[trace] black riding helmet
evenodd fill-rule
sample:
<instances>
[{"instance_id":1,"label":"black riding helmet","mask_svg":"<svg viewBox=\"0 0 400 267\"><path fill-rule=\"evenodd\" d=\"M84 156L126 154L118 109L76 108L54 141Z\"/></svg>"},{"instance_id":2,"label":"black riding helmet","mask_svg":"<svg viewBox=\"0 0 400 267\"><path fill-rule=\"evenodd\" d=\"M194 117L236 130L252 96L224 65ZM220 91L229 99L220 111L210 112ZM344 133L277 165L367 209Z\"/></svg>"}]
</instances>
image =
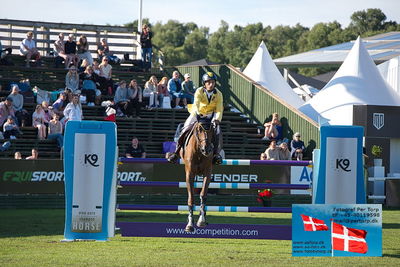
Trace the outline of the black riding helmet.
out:
<instances>
[{"instance_id":1,"label":"black riding helmet","mask_svg":"<svg viewBox=\"0 0 400 267\"><path fill-rule=\"evenodd\" d=\"M216 81L217 79L216 75L212 72L209 72L205 73L202 77L202 81L203 85L204 85L206 81L212 80Z\"/></svg>"}]
</instances>

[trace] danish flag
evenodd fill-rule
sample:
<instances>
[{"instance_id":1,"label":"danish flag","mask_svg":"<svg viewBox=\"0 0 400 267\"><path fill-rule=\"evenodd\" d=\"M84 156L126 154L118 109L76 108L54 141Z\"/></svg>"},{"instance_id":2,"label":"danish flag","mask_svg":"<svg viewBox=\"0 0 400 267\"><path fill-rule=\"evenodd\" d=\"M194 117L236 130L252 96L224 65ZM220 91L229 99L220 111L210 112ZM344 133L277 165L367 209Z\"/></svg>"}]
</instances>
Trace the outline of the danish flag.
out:
<instances>
[{"instance_id":1,"label":"danish flag","mask_svg":"<svg viewBox=\"0 0 400 267\"><path fill-rule=\"evenodd\" d=\"M361 253L365 254L368 250L368 246L366 240L365 240L367 233L365 230L361 230L347 227L343 225L339 224L333 222L332 227L332 247L334 250L338 250L352 252Z\"/></svg>"},{"instance_id":2,"label":"danish flag","mask_svg":"<svg viewBox=\"0 0 400 267\"><path fill-rule=\"evenodd\" d=\"M323 220L318 219L305 215L301 214L302 220L303 220L304 228L305 231L327 231L328 229L328 227Z\"/></svg>"}]
</instances>

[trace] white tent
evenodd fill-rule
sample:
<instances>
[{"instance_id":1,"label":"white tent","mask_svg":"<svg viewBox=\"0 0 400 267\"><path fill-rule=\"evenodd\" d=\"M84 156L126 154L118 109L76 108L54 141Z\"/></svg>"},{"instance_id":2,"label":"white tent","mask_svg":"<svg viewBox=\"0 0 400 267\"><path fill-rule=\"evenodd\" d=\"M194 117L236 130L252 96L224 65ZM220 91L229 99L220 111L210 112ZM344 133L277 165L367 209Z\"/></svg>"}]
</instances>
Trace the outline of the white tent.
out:
<instances>
[{"instance_id":1,"label":"white tent","mask_svg":"<svg viewBox=\"0 0 400 267\"><path fill-rule=\"evenodd\" d=\"M312 119L321 124L326 123L332 125L353 125L353 105L363 105L361 104L392 106L400 106L400 97L383 79L373 61L359 38L358 38L341 66L334 76L322 90L315 96L298 109Z\"/></svg>"},{"instance_id":2,"label":"white tent","mask_svg":"<svg viewBox=\"0 0 400 267\"><path fill-rule=\"evenodd\" d=\"M263 41L262 41L260 45L245 69L243 72L246 75L256 82L263 86L273 94L287 103L296 108L300 107L304 102L292 89L284 79L276 66L273 61Z\"/></svg>"},{"instance_id":3,"label":"white tent","mask_svg":"<svg viewBox=\"0 0 400 267\"><path fill-rule=\"evenodd\" d=\"M400 94L400 56L391 59L377 66L379 71L383 77L386 81L391 87L393 89L399 94Z\"/></svg>"}]
</instances>

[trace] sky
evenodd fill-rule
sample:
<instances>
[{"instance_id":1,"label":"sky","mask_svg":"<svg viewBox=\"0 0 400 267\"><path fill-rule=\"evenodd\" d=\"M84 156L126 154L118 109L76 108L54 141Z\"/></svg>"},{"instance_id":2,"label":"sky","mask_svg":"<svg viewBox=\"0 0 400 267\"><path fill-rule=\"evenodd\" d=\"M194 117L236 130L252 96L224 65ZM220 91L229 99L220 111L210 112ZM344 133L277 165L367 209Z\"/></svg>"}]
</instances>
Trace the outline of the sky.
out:
<instances>
[{"instance_id":1,"label":"sky","mask_svg":"<svg viewBox=\"0 0 400 267\"><path fill-rule=\"evenodd\" d=\"M393 20L400 23L400 0L277 0L162 0L143 0L143 18L149 18L151 23L161 22L165 23L169 20L177 20L183 23L194 22L199 26L205 26L210 28L210 32L214 32L219 28L221 20L227 21L231 28L235 25L245 26L254 23L262 22L264 27L268 25L274 27L278 25L287 25L292 26L298 23L307 27L311 27L317 23L338 21L343 27L347 27L350 22L350 17L354 12L371 8L380 8L386 15L388 20ZM5 19L30 20L35 21L96 24L102 25L106 24L121 25L139 19L139 0L39 0L31 1L23 0L23 8L19 5L6 4L6 8L0 8L0 18Z\"/></svg>"}]
</instances>

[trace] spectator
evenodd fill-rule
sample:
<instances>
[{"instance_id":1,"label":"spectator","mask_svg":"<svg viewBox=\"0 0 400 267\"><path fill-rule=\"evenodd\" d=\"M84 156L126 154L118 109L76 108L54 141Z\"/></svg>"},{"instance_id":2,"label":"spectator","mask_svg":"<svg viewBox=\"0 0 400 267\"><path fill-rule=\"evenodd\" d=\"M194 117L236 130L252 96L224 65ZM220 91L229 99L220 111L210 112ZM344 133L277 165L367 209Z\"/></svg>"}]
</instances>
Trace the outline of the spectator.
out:
<instances>
[{"instance_id":1,"label":"spectator","mask_svg":"<svg viewBox=\"0 0 400 267\"><path fill-rule=\"evenodd\" d=\"M84 72L86 69L88 65L89 67L89 63L87 59L83 59L81 62L81 63L77 70L78 74L80 74Z\"/></svg>"},{"instance_id":2,"label":"spectator","mask_svg":"<svg viewBox=\"0 0 400 267\"><path fill-rule=\"evenodd\" d=\"M293 135L293 139L291 142L291 147L292 157L299 161L300 161L303 159L303 155L305 150L304 142L300 140L300 136L301 137L299 132L297 132Z\"/></svg>"},{"instance_id":3,"label":"spectator","mask_svg":"<svg viewBox=\"0 0 400 267\"><path fill-rule=\"evenodd\" d=\"M140 40L142 55L142 59L144 67L144 70L147 71L151 68L152 56L152 42L151 40L153 36L153 34L148 26L149 25L143 24L142 28L142 32L140 34Z\"/></svg>"},{"instance_id":4,"label":"spectator","mask_svg":"<svg viewBox=\"0 0 400 267\"><path fill-rule=\"evenodd\" d=\"M263 140L278 140L282 139L282 127L281 122L280 122L278 113L273 113L272 115L272 119L271 121L264 124L265 129L264 136L262 139Z\"/></svg>"},{"instance_id":5,"label":"spectator","mask_svg":"<svg viewBox=\"0 0 400 267\"><path fill-rule=\"evenodd\" d=\"M64 61L66 70L68 67L68 62L67 57L68 57L66 53L65 52L65 46L64 35L63 33L59 33L58 38L54 43L54 48L55 54L57 57L61 57Z\"/></svg>"},{"instance_id":6,"label":"spectator","mask_svg":"<svg viewBox=\"0 0 400 267\"><path fill-rule=\"evenodd\" d=\"M100 77L103 77L101 87L103 89L103 93L106 94L108 93L109 96L111 96L115 93L113 91L114 83L112 79L112 66L108 63L108 59L107 57L103 57L102 62L99 66L100 72Z\"/></svg>"},{"instance_id":7,"label":"spectator","mask_svg":"<svg viewBox=\"0 0 400 267\"><path fill-rule=\"evenodd\" d=\"M158 97L159 107L163 107L164 97L168 97L169 99L169 94L167 86L168 82L168 78L164 76L158 84L157 90L158 92Z\"/></svg>"},{"instance_id":8,"label":"spectator","mask_svg":"<svg viewBox=\"0 0 400 267\"><path fill-rule=\"evenodd\" d=\"M27 160L34 160L38 159L38 150L34 148L31 150L31 156L26 157Z\"/></svg>"},{"instance_id":9,"label":"spectator","mask_svg":"<svg viewBox=\"0 0 400 267\"><path fill-rule=\"evenodd\" d=\"M156 76L152 75L148 81L146 82L145 87L143 91L143 97L146 102L148 101L148 107L151 108L159 106L158 97L158 92L157 88L158 82Z\"/></svg>"},{"instance_id":10,"label":"spectator","mask_svg":"<svg viewBox=\"0 0 400 267\"><path fill-rule=\"evenodd\" d=\"M52 119L52 118L54 114L54 112L49 107L49 105L47 101L43 101L42 104L41 103L45 116L45 120L48 122ZM48 125L48 124L47 122L46 125L47 127Z\"/></svg>"},{"instance_id":11,"label":"spectator","mask_svg":"<svg viewBox=\"0 0 400 267\"><path fill-rule=\"evenodd\" d=\"M59 148L62 148L63 146L63 127L60 121L59 122L59 117L57 114L53 114L53 116L49 123L48 132L48 139L52 140L56 140Z\"/></svg>"},{"instance_id":12,"label":"spectator","mask_svg":"<svg viewBox=\"0 0 400 267\"><path fill-rule=\"evenodd\" d=\"M67 61L66 65L67 67L71 67L71 65L78 66L79 57L76 55L77 45L75 41L74 40L75 38L73 34L70 34L69 33L67 42L65 42L65 46L64 50L66 55L67 55Z\"/></svg>"},{"instance_id":13,"label":"spectator","mask_svg":"<svg viewBox=\"0 0 400 267\"><path fill-rule=\"evenodd\" d=\"M93 59L89 50L89 45L87 41L87 37L85 35L81 35L77 43L77 50L78 56L81 60L86 59L88 60L89 65L92 65L93 63Z\"/></svg>"},{"instance_id":14,"label":"spectator","mask_svg":"<svg viewBox=\"0 0 400 267\"><path fill-rule=\"evenodd\" d=\"M33 32L29 31L27 34L27 38L23 39L20 46L20 53L21 55L26 57L26 67L30 67L30 62L31 58L33 58L38 62L40 59L40 54L36 47L36 44L34 40L33 39Z\"/></svg>"},{"instance_id":15,"label":"spectator","mask_svg":"<svg viewBox=\"0 0 400 267\"><path fill-rule=\"evenodd\" d=\"M17 151L14 153L14 159L18 159L18 160L22 159L22 157L21 152Z\"/></svg>"},{"instance_id":16,"label":"spectator","mask_svg":"<svg viewBox=\"0 0 400 267\"><path fill-rule=\"evenodd\" d=\"M133 79L128 86L131 91L132 89L131 100L132 105L136 112L136 118L139 119L140 119L141 110L142 102L142 89L138 85L136 80L134 79Z\"/></svg>"},{"instance_id":17,"label":"spectator","mask_svg":"<svg viewBox=\"0 0 400 267\"><path fill-rule=\"evenodd\" d=\"M93 70L95 74L100 75L100 71L99 64L97 60L94 60L93 63Z\"/></svg>"},{"instance_id":18,"label":"spectator","mask_svg":"<svg viewBox=\"0 0 400 267\"><path fill-rule=\"evenodd\" d=\"M280 151L276 144L276 141L274 140L273 139L270 143L269 147L266 149L264 153L267 155L267 160L278 160L280 159L280 155L279 151Z\"/></svg>"},{"instance_id":19,"label":"spectator","mask_svg":"<svg viewBox=\"0 0 400 267\"><path fill-rule=\"evenodd\" d=\"M102 60L103 57L107 57L109 61L115 63L119 63L120 61L118 57L113 55L110 51L107 42L108 41L104 38L102 38L100 43L97 48L97 52L100 60Z\"/></svg>"},{"instance_id":20,"label":"spectator","mask_svg":"<svg viewBox=\"0 0 400 267\"><path fill-rule=\"evenodd\" d=\"M12 49L11 47L4 49L3 48L1 41L0 39L0 65L13 65L13 64L9 58L7 57L12 54Z\"/></svg>"},{"instance_id":21,"label":"spectator","mask_svg":"<svg viewBox=\"0 0 400 267\"><path fill-rule=\"evenodd\" d=\"M23 127L28 124L29 118L28 120L29 115L28 111L26 111L23 107L24 103L24 99L23 95L19 93L19 89L18 85L13 85L12 90L12 91L8 97L9 97L13 100L12 103L15 113L16 121L18 125Z\"/></svg>"},{"instance_id":22,"label":"spectator","mask_svg":"<svg viewBox=\"0 0 400 267\"><path fill-rule=\"evenodd\" d=\"M46 118L45 112L44 111L42 105L37 105L35 109L35 111L32 116L32 126L38 129L38 139L40 140L44 140L46 137L46 123L47 125L49 121Z\"/></svg>"},{"instance_id":23,"label":"spectator","mask_svg":"<svg viewBox=\"0 0 400 267\"><path fill-rule=\"evenodd\" d=\"M71 66L68 71L65 78L65 87L69 89L74 93L79 89L79 81L80 83L79 76L77 70L75 66Z\"/></svg>"},{"instance_id":24,"label":"spectator","mask_svg":"<svg viewBox=\"0 0 400 267\"><path fill-rule=\"evenodd\" d=\"M291 153L288 148L288 144L286 142L282 142L279 146L279 152L280 154L279 159L282 160L291 160Z\"/></svg>"},{"instance_id":25,"label":"spectator","mask_svg":"<svg viewBox=\"0 0 400 267\"><path fill-rule=\"evenodd\" d=\"M122 80L117 88L114 98L114 102L115 102L117 106L124 115L130 117L133 115L133 106L131 102L132 92L132 90L126 86L126 81Z\"/></svg>"},{"instance_id":26,"label":"spectator","mask_svg":"<svg viewBox=\"0 0 400 267\"><path fill-rule=\"evenodd\" d=\"M75 94L74 93L72 100L72 102L68 103L68 104L64 110L65 121L66 123L69 121L81 121L83 117L81 103L80 105L80 100L79 95Z\"/></svg>"},{"instance_id":27,"label":"spectator","mask_svg":"<svg viewBox=\"0 0 400 267\"><path fill-rule=\"evenodd\" d=\"M67 104L67 95L65 92L61 92L57 100L53 103L52 107L52 111L60 117L58 118L62 118L64 116L63 113L64 110Z\"/></svg>"},{"instance_id":28,"label":"spectator","mask_svg":"<svg viewBox=\"0 0 400 267\"><path fill-rule=\"evenodd\" d=\"M13 106L13 100L11 97L7 97L5 101L0 102L0 128L8 118L10 116L15 117L15 110Z\"/></svg>"},{"instance_id":29,"label":"spectator","mask_svg":"<svg viewBox=\"0 0 400 267\"><path fill-rule=\"evenodd\" d=\"M141 145L136 137L133 137L131 143L132 143L126 150L125 156L128 158L146 158L146 153L142 145Z\"/></svg>"},{"instance_id":30,"label":"spectator","mask_svg":"<svg viewBox=\"0 0 400 267\"><path fill-rule=\"evenodd\" d=\"M87 105L90 106L94 106L94 104L96 96L100 97L101 93L97 88L96 82L99 80L99 76L94 73L93 71L93 67L91 66L87 66L85 72L80 74L79 77L82 84L82 94L86 96Z\"/></svg>"},{"instance_id":31,"label":"spectator","mask_svg":"<svg viewBox=\"0 0 400 267\"><path fill-rule=\"evenodd\" d=\"M167 85L169 93L172 95L175 100L175 108L181 108L179 105L180 101L183 96L182 88L181 85L181 81L179 78L179 72L174 70L172 78L168 81L168 85ZM186 100L184 97L184 103L186 106Z\"/></svg>"},{"instance_id":32,"label":"spectator","mask_svg":"<svg viewBox=\"0 0 400 267\"><path fill-rule=\"evenodd\" d=\"M260 160L267 160L267 156L265 152L264 152L260 154Z\"/></svg>"},{"instance_id":33,"label":"spectator","mask_svg":"<svg viewBox=\"0 0 400 267\"><path fill-rule=\"evenodd\" d=\"M185 98L189 100L191 104L193 104L194 98L194 94L196 90L192 80L190 79L191 77L189 73L186 73L184 76L184 80L182 83L182 88L184 95Z\"/></svg>"},{"instance_id":34,"label":"spectator","mask_svg":"<svg viewBox=\"0 0 400 267\"><path fill-rule=\"evenodd\" d=\"M10 115L5 123L4 122L3 129L3 134L5 139L15 139L21 134L22 134L18 126L15 122L13 117L11 116Z\"/></svg>"}]
</instances>

